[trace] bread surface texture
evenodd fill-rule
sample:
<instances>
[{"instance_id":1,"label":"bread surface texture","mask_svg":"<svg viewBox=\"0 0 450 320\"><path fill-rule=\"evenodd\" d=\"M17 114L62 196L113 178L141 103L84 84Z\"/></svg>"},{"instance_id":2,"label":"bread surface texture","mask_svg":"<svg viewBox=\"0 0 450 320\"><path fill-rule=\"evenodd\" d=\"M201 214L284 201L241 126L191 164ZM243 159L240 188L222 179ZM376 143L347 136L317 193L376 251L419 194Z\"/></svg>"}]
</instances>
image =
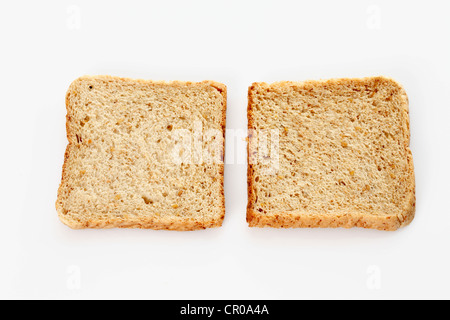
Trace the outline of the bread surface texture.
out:
<instances>
[{"instance_id":1,"label":"bread surface texture","mask_svg":"<svg viewBox=\"0 0 450 320\"><path fill-rule=\"evenodd\" d=\"M248 90L248 126L249 132L248 155L248 192L247 221L250 227L274 227L279 228L302 227L345 228L358 227L382 230L395 230L410 223L415 215L415 184L412 154L409 145L410 139L408 98L402 86L389 77L348 78L300 82L254 83Z\"/></svg>"},{"instance_id":2,"label":"bread surface texture","mask_svg":"<svg viewBox=\"0 0 450 320\"><path fill-rule=\"evenodd\" d=\"M194 82L173 81L169 82L131 79L109 76L83 76L73 81L66 94L66 127L68 143L65 153L61 182L57 194L56 208L61 221L72 228L143 228L173 230L194 230L222 226L225 210L223 181L224 167L223 163L226 104L226 85L212 81Z\"/></svg>"}]
</instances>

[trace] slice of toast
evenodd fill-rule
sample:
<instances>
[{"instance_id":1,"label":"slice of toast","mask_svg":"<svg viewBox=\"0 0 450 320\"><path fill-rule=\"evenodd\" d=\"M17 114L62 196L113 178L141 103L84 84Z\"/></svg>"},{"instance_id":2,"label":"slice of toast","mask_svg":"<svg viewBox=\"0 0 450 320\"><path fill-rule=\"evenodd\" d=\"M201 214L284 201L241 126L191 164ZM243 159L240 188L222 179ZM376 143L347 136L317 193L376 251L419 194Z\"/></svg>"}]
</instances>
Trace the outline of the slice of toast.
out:
<instances>
[{"instance_id":1,"label":"slice of toast","mask_svg":"<svg viewBox=\"0 0 450 320\"><path fill-rule=\"evenodd\" d=\"M248 90L248 123L249 133L248 156L248 194L247 221L249 226L286 228L291 227L359 227L383 230L395 230L410 223L415 214L415 182L412 156L409 146L410 137L408 99L404 89L394 80L384 77L371 77L359 79L335 79L320 81L264 83L254 83Z\"/></svg>"},{"instance_id":2,"label":"slice of toast","mask_svg":"<svg viewBox=\"0 0 450 320\"><path fill-rule=\"evenodd\" d=\"M66 95L67 119L66 125L68 142L56 204L58 215L62 222L74 229L87 228L143 228L177 230L193 230L221 226L225 212L223 180L224 168L223 160L226 105L226 86L212 81L196 82L162 82L131 79L107 76L84 76L74 81L70 86Z\"/></svg>"}]
</instances>

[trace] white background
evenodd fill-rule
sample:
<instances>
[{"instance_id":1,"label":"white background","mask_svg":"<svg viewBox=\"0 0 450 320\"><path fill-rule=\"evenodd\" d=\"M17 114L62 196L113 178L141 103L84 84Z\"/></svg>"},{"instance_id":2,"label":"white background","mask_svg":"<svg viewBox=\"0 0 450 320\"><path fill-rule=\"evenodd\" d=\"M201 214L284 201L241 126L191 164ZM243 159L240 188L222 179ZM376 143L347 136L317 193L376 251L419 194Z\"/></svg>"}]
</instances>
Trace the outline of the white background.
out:
<instances>
[{"instance_id":1,"label":"white background","mask_svg":"<svg viewBox=\"0 0 450 320\"><path fill-rule=\"evenodd\" d=\"M0 5L0 103L1 107L0 298L53 299L402 299L449 298L450 274L449 150L450 30L450 1L242 1L74 1L3 1ZM225 173L226 216L222 228L191 232L178 232L130 229L92 230L71 230L58 220L54 205L66 146L64 95L71 81L84 74L105 74L157 80L213 80L225 83L228 88L227 129L246 129L247 88L252 82L384 75L392 77L404 85L410 100L411 144L415 164L417 205L416 218L409 226L394 232L359 229L249 229L244 219L247 197L246 164L228 158ZM235 157L245 155L245 145L227 141L227 152L234 152Z\"/></svg>"}]
</instances>

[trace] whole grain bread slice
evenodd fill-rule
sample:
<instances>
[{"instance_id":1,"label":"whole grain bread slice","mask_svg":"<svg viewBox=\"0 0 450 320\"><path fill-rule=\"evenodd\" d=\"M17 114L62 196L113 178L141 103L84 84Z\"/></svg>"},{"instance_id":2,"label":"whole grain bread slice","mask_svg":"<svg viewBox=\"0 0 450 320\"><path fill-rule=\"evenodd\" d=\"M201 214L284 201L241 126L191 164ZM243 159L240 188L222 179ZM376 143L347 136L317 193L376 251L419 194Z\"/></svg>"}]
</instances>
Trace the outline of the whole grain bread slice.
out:
<instances>
[{"instance_id":1,"label":"whole grain bread slice","mask_svg":"<svg viewBox=\"0 0 450 320\"><path fill-rule=\"evenodd\" d=\"M250 140L248 146L248 194L247 221L250 227L275 227L279 228L300 227L359 227L383 230L395 230L410 223L413 219L415 211L415 183L412 154L409 145L410 140L408 99L404 89L398 82L386 77L371 77L358 79L336 79L300 82L254 83L248 90L248 124Z\"/></svg>"},{"instance_id":2,"label":"whole grain bread slice","mask_svg":"<svg viewBox=\"0 0 450 320\"><path fill-rule=\"evenodd\" d=\"M177 230L193 230L221 226L225 212L223 180L224 168L223 161L226 106L226 85L212 81L196 82L170 82L139 80L108 76L84 76L71 83L66 95L66 123L68 143L65 154L61 182L57 195L56 208L61 221L72 228L143 228Z\"/></svg>"}]
</instances>

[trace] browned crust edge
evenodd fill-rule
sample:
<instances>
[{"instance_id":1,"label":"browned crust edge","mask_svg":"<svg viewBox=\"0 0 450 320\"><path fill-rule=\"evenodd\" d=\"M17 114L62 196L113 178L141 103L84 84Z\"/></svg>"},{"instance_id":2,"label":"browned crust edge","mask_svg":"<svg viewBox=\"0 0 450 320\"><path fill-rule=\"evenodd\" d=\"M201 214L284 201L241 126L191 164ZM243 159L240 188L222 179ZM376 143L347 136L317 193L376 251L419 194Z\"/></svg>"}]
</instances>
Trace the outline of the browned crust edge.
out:
<instances>
[{"instance_id":1,"label":"browned crust edge","mask_svg":"<svg viewBox=\"0 0 450 320\"><path fill-rule=\"evenodd\" d=\"M209 80L199 82L177 81L159 81L135 79L105 75L99 76L83 76L78 78L72 82L67 91L65 101L67 113L66 116L66 133L68 141L64 156L61 181L57 193L57 199L55 205L58 216L61 222L73 229L79 229L92 228L96 229L119 228L132 228L179 231L192 231L212 228L221 227L224 219L225 213L224 176L225 135L226 121L227 97L227 88L225 84ZM150 217L136 219L130 218L125 218L109 219L104 221L96 220L92 220L81 223L72 219L68 219L64 213L64 204L61 199L62 195L62 190L67 174L67 165L70 151L70 147L73 142L70 139L70 131L69 124L71 120L69 111L71 107L68 98L69 94L74 90L79 81L87 78L131 81L156 84L162 84L179 86L205 84L210 86L217 90L222 96L222 121L221 125L223 138L222 155L222 162L219 169L221 184L222 215L218 219L214 219L210 221L202 221L190 218L182 218L178 217L169 219L165 219Z\"/></svg>"},{"instance_id":2,"label":"browned crust edge","mask_svg":"<svg viewBox=\"0 0 450 320\"><path fill-rule=\"evenodd\" d=\"M405 151L408 157L409 169L409 181L412 191L408 196L403 212L398 215L381 216L361 214L357 212L339 215L331 215L327 214L315 215L293 211L294 212L279 212L269 216L253 210L253 205L256 199L256 195L253 188L253 168L250 162L249 145L247 143L247 154L248 168L247 173L248 195L248 200L246 218L249 227L257 227L262 228L266 227L279 228L349 228L356 227L389 231L393 231L410 224L414 218L415 214L416 199L415 194L415 180L412 153L409 147L410 140L409 121L409 101L403 86L391 78L383 76L376 77L356 78L346 78L323 80L313 80L301 82L293 82L287 81L277 82L270 85L266 83L253 83L248 90L248 105L247 109L248 125L249 132L254 129L253 114L253 92L256 86L261 85L278 87L286 85L301 86L299 85L313 86L318 84L346 82L350 81L364 83L368 81L390 81L399 87L403 98L403 131L406 136Z\"/></svg>"}]
</instances>

